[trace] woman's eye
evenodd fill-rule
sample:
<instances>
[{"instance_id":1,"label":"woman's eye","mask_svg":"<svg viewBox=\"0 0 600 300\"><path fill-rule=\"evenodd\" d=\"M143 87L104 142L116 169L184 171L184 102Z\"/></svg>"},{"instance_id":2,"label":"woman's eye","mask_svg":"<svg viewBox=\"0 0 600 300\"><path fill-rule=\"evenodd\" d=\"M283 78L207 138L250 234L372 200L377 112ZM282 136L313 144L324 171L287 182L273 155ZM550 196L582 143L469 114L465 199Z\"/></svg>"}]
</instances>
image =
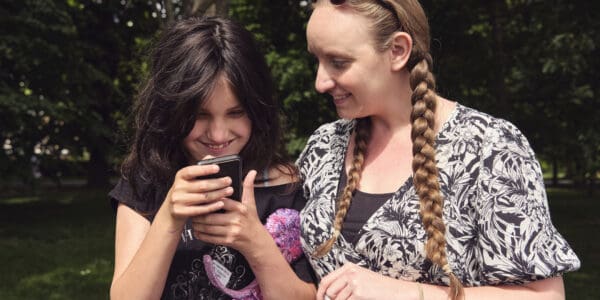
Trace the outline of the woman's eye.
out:
<instances>
[{"instance_id":1,"label":"woman's eye","mask_svg":"<svg viewBox=\"0 0 600 300\"><path fill-rule=\"evenodd\" d=\"M319 61L316 57L312 56L311 55L310 66L314 67L313 68L313 71L317 72L316 71L318 70L320 62Z\"/></svg>"},{"instance_id":2,"label":"woman's eye","mask_svg":"<svg viewBox=\"0 0 600 300\"><path fill-rule=\"evenodd\" d=\"M347 61L345 60L337 59L333 59L331 60L331 64L334 68L338 69L342 69L346 67L347 63Z\"/></svg>"}]
</instances>

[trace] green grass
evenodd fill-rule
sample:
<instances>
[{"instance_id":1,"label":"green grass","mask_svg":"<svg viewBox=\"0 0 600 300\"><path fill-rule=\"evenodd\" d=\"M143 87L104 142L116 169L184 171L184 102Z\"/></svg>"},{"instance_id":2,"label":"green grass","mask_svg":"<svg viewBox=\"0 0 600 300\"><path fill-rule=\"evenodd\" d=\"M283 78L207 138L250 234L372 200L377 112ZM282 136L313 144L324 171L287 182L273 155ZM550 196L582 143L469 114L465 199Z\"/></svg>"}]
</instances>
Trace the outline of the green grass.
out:
<instances>
[{"instance_id":1,"label":"green grass","mask_svg":"<svg viewBox=\"0 0 600 300\"><path fill-rule=\"evenodd\" d=\"M598 192L592 197L581 191L562 189L548 189L550 210L554 224L559 231L567 240L578 256L581 261L582 265L579 271L565 274L564 276L567 299L600 299L600 287L597 282L600 282L600 233L599 229L600 225L600 192Z\"/></svg>"},{"instance_id":2,"label":"green grass","mask_svg":"<svg viewBox=\"0 0 600 300\"><path fill-rule=\"evenodd\" d=\"M0 262L2 266L0 274L0 299L6 300L19 299L108 299L108 291L113 269L114 217L106 196L107 191L97 190L71 189L67 191L47 191L36 194L17 197L0 197ZM564 276L568 299L600 299L600 287L595 283L600 282L600 239L598 232L600 221L600 196L590 197L580 192L563 189L549 189L549 203L554 224L575 250L582 262L582 267L578 272L568 273Z\"/></svg>"},{"instance_id":3,"label":"green grass","mask_svg":"<svg viewBox=\"0 0 600 300\"><path fill-rule=\"evenodd\" d=\"M0 274L0 299L108 299L108 292L113 266L114 216L107 200L106 191L94 190L71 190L69 191L47 191L32 195L0 199L0 261L3 265Z\"/></svg>"}]
</instances>

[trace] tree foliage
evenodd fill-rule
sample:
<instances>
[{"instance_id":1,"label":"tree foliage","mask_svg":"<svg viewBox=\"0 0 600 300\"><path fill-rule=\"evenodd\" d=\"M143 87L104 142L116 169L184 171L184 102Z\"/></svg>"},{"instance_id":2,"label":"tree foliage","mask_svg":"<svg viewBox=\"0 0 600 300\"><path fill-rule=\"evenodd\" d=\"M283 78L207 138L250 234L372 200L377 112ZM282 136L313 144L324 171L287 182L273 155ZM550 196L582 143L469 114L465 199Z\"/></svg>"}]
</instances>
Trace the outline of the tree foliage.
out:
<instances>
[{"instance_id":1,"label":"tree foliage","mask_svg":"<svg viewBox=\"0 0 600 300\"><path fill-rule=\"evenodd\" d=\"M314 90L315 60L306 52L305 30L310 1L290 0L172 0L168 1L38 0L6 0L0 6L0 126L4 152L0 151L0 170L4 179L31 179L31 157L39 158L46 176L68 171L71 165L94 185L105 185L110 170L114 170L126 150L127 141L119 139L129 129L127 115L136 93L137 84L142 80L147 69L147 46L155 35L170 21L203 14L226 14L244 24L256 37L271 68L286 119L288 149L294 156L301 150L309 134L320 124L336 118L335 110L327 96L317 94ZM600 127L598 91L598 47L600 23L600 1L568 0L505 0L475 1L423 0L423 4L430 19L435 72L440 93L444 96L514 122L528 137L539 157L564 171L579 182L592 182L600 166Z\"/></svg>"},{"instance_id":2,"label":"tree foliage","mask_svg":"<svg viewBox=\"0 0 600 300\"><path fill-rule=\"evenodd\" d=\"M594 116L599 112L598 87L598 75L594 71L598 65L598 48L600 20L597 16L600 6L598 2L580 1L519 1L495 0L484 3L476 1L463 1L459 3L442 0L424 1L429 13L434 40L434 57L437 61L436 71L442 92L457 100L513 122L526 134L538 156L556 167L564 168L568 176L579 181L593 182L600 167L600 134L593 128L599 128L600 119Z\"/></svg>"},{"instance_id":3,"label":"tree foliage","mask_svg":"<svg viewBox=\"0 0 600 300\"><path fill-rule=\"evenodd\" d=\"M148 4L128 2L124 4L112 1L47 1L26 0L22 1L5 1L0 12L2 30L0 34L0 61L2 65L2 73L0 79L0 105L2 113L2 138L5 152L0 153L5 176L16 176L27 179L30 172L30 161L34 156L42 165L42 169L46 175L58 178L72 165L84 168L79 174L86 174L89 185L107 185L110 168L109 162L115 150L114 133L130 105L130 99L138 79L136 51L156 30L156 23L143 7ZM68 163L74 160L84 163Z\"/></svg>"}]
</instances>

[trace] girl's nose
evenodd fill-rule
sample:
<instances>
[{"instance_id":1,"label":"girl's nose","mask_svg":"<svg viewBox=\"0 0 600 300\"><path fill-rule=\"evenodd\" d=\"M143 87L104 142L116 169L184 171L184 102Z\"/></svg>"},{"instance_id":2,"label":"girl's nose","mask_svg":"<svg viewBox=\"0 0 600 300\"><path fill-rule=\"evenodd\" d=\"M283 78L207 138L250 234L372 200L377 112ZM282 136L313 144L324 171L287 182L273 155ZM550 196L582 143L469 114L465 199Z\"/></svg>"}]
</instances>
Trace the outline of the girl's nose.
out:
<instances>
[{"instance_id":1,"label":"girl's nose","mask_svg":"<svg viewBox=\"0 0 600 300\"><path fill-rule=\"evenodd\" d=\"M226 142L228 138L227 133L227 127L226 123L222 120L217 120L215 119L210 122L207 134L208 138L214 143L222 143Z\"/></svg>"}]
</instances>

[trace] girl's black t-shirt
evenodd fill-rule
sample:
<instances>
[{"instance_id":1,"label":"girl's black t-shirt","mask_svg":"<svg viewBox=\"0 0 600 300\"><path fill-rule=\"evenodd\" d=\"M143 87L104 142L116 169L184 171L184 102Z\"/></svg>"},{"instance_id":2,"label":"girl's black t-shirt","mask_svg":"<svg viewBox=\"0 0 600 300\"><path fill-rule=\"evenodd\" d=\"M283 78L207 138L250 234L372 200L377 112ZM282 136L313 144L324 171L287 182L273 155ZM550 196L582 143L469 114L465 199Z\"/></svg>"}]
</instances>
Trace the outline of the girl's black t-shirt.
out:
<instances>
[{"instance_id":1,"label":"girl's black t-shirt","mask_svg":"<svg viewBox=\"0 0 600 300\"><path fill-rule=\"evenodd\" d=\"M183 232L171 265L161 299L225 299L240 298L251 290L257 290L249 288L256 284L254 274L243 256L233 248L205 243L194 238L189 221ZM278 220L289 218L290 211L295 216L304 206L306 202L300 189L301 184L289 184L267 187L255 187L255 196L258 216L264 225L269 217L273 216ZM137 211L151 222L159 208L166 194L155 195L156 199L149 201L141 201L134 197L132 188L126 180L121 179L109 193L112 205L115 209L121 203ZM316 279L311 267L303 254L299 254L290 265L299 278L306 282L315 283ZM290 233L297 234L294 228ZM290 240L286 237L282 240Z\"/></svg>"}]
</instances>

